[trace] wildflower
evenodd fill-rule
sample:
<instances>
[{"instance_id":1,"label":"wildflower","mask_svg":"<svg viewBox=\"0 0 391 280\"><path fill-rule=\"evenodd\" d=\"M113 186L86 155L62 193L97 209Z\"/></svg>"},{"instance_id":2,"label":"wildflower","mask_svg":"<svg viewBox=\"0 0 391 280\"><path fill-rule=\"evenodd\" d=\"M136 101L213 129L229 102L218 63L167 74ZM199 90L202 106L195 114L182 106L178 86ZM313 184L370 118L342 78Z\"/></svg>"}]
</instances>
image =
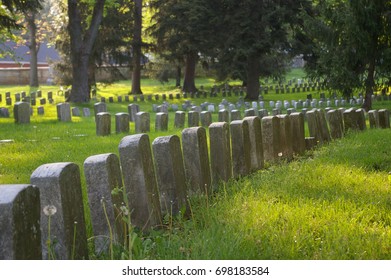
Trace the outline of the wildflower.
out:
<instances>
[{"instance_id":1,"label":"wildflower","mask_svg":"<svg viewBox=\"0 0 391 280\"><path fill-rule=\"evenodd\" d=\"M121 206L120 209L122 211L123 215L127 216L128 214L129 216L129 212L126 206Z\"/></svg>"},{"instance_id":2,"label":"wildflower","mask_svg":"<svg viewBox=\"0 0 391 280\"><path fill-rule=\"evenodd\" d=\"M43 211L46 216L52 216L57 212L57 208L53 205L48 205L44 207L43 210Z\"/></svg>"}]
</instances>

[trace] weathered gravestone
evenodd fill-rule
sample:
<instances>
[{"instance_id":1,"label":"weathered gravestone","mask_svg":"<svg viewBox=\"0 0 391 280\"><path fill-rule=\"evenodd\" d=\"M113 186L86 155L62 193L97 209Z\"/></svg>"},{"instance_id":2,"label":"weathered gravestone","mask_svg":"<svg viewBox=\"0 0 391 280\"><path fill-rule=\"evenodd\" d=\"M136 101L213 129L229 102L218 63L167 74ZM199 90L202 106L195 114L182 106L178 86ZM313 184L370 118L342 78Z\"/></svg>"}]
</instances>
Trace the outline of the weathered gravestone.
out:
<instances>
[{"instance_id":1,"label":"weathered gravestone","mask_svg":"<svg viewBox=\"0 0 391 280\"><path fill-rule=\"evenodd\" d=\"M175 112L174 127L177 128L184 128L185 124L185 120L186 114L184 111L177 111Z\"/></svg>"},{"instance_id":2,"label":"weathered gravestone","mask_svg":"<svg viewBox=\"0 0 391 280\"><path fill-rule=\"evenodd\" d=\"M290 117L287 115L278 115L280 126L280 147L282 155L282 158L289 160L293 159L292 132Z\"/></svg>"},{"instance_id":3,"label":"weathered gravestone","mask_svg":"<svg viewBox=\"0 0 391 280\"><path fill-rule=\"evenodd\" d=\"M130 122L135 122L136 120L136 115L140 110L139 105L137 104L129 104L128 107L128 111L130 119Z\"/></svg>"},{"instance_id":4,"label":"weathered gravestone","mask_svg":"<svg viewBox=\"0 0 391 280\"><path fill-rule=\"evenodd\" d=\"M188 127L195 127L199 126L199 117L200 115L198 111L189 111L188 114Z\"/></svg>"},{"instance_id":5,"label":"weathered gravestone","mask_svg":"<svg viewBox=\"0 0 391 280\"><path fill-rule=\"evenodd\" d=\"M294 153L299 155L303 155L305 152L305 132L304 115L301 113L296 112L298 113L293 113L289 115L291 124L292 144L292 148Z\"/></svg>"},{"instance_id":6,"label":"weathered gravestone","mask_svg":"<svg viewBox=\"0 0 391 280\"><path fill-rule=\"evenodd\" d=\"M188 194L198 193L211 194L211 175L209 161L207 142L206 132L205 128L201 127L193 127L182 130L182 146L186 179L188 186Z\"/></svg>"},{"instance_id":7,"label":"weathered gravestone","mask_svg":"<svg viewBox=\"0 0 391 280\"><path fill-rule=\"evenodd\" d=\"M71 113L70 104L68 103L60 103L56 105L57 111L57 117L59 121L64 122L70 122L72 121L71 117Z\"/></svg>"},{"instance_id":8,"label":"weathered gravestone","mask_svg":"<svg viewBox=\"0 0 391 280\"><path fill-rule=\"evenodd\" d=\"M137 113L136 114L135 125L135 129L136 133L143 133L150 132L150 114L147 112L139 112Z\"/></svg>"},{"instance_id":9,"label":"weathered gravestone","mask_svg":"<svg viewBox=\"0 0 391 280\"><path fill-rule=\"evenodd\" d=\"M232 178L231 146L230 143L229 125L225 122L215 122L217 123L213 123L209 126L210 156L211 164L212 184L216 188L220 181L226 182Z\"/></svg>"},{"instance_id":10,"label":"weathered gravestone","mask_svg":"<svg viewBox=\"0 0 391 280\"><path fill-rule=\"evenodd\" d=\"M99 102L94 104L94 112L95 118L97 114L103 112L107 112L107 107L106 103L102 102Z\"/></svg>"},{"instance_id":11,"label":"weathered gravestone","mask_svg":"<svg viewBox=\"0 0 391 280\"><path fill-rule=\"evenodd\" d=\"M89 108L83 108L83 116L86 117L90 117L91 113Z\"/></svg>"},{"instance_id":12,"label":"weathered gravestone","mask_svg":"<svg viewBox=\"0 0 391 280\"><path fill-rule=\"evenodd\" d=\"M120 166L118 157L114 154L107 154L95 155L87 158L84 163L84 172L86 180L88 196L95 247L95 252L98 254L110 251L109 250L110 243L118 244L123 241L124 232L123 231L125 225L123 219L129 211L126 207L125 201L123 199L123 187Z\"/></svg>"},{"instance_id":13,"label":"weathered gravestone","mask_svg":"<svg viewBox=\"0 0 391 280\"><path fill-rule=\"evenodd\" d=\"M159 197L153 160L149 137L147 134L138 134L124 137L119 144L119 152L125 189L129 205L129 213L131 213L131 220L133 225L144 231L162 224L162 220Z\"/></svg>"},{"instance_id":14,"label":"weathered gravestone","mask_svg":"<svg viewBox=\"0 0 391 280\"><path fill-rule=\"evenodd\" d=\"M111 134L111 117L110 113L106 112L101 112L96 115L96 135L99 136L106 136Z\"/></svg>"},{"instance_id":15,"label":"weathered gravestone","mask_svg":"<svg viewBox=\"0 0 391 280\"><path fill-rule=\"evenodd\" d=\"M357 123L359 130L363 131L364 130L367 128L366 125L365 112L364 110L360 108L361 109L357 109L356 112L357 116L356 117L357 119Z\"/></svg>"},{"instance_id":16,"label":"weathered gravestone","mask_svg":"<svg viewBox=\"0 0 391 280\"><path fill-rule=\"evenodd\" d=\"M41 225L41 242L43 259L61 259L65 260L76 259L88 259L88 250L85 223L83 202L79 168L75 163L57 163L41 165L31 174L31 184L37 186L40 191L41 217L40 221Z\"/></svg>"},{"instance_id":17,"label":"weathered gravestone","mask_svg":"<svg viewBox=\"0 0 391 280\"><path fill-rule=\"evenodd\" d=\"M331 110L327 112L327 117L329 124L331 137L334 139L338 139L343 137L343 125L341 116L339 112L335 110Z\"/></svg>"},{"instance_id":18,"label":"weathered gravestone","mask_svg":"<svg viewBox=\"0 0 391 280\"><path fill-rule=\"evenodd\" d=\"M370 124L370 128L380 128L379 121L379 115L378 110L370 110L368 113L369 122Z\"/></svg>"},{"instance_id":19,"label":"weathered gravestone","mask_svg":"<svg viewBox=\"0 0 391 280\"><path fill-rule=\"evenodd\" d=\"M221 122L229 122L229 114L228 110L224 109L220 110L219 109L218 116L218 121Z\"/></svg>"},{"instance_id":20,"label":"weathered gravestone","mask_svg":"<svg viewBox=\"0 0 391 280\"><path fill-rule=\"evenodd\" d=\"M230 126L232 159L233 177L236 178L250 174L251 164L250 148L249 129L248 122L245 122L241 120L231 121Z\"/></svg>"},{"instance_id":21,"label":"weathered gravestone","mask_svg":"<svg viewBox=\"0 0 391 280\"><path fill-rule=\"evenodd\" d=\"M320 143L321 144L323 143L323 139L319 125L319 119L317 116L316 110L311 110L306 113L306 115L308 126L309 133L310 137L316 138L315 139L316 143Z\"/></svg>"},{"instance_id":22,"label":"weathered gravestone","mask_svg":"<svg viewBox=\"0 0 391 280\"><path fill-rule=\"evenodd\" d=\"M122 133L129 133L129 114L127 113L121 112L115 114L115 118L116 132L117 134Z\"/></svg>"},{"instance_id":23,"label":"weathered gravestone","mask_svg":"<svg viewBox=\"0 0 391 280\"><path fill-rule=\"evenodd\" d=\"M250 144L249 142L251 162L250 171L251 172L253 172L263 168L264 166L263 146L262 139L262 133L261 122L260 118L256 117L257 116L253 116L251 117L245 117L242 121L247 122L249 129L249 138Z\"/></svg>"},{"instance_id":24,"label":"weathered gravestone","mask_svg":"<svg viewBox=\"0 0 391 280\"><path fill-rule=\"evenodd\" d=\"M44 115L44 107L43 106L39 106L38 108L37 106L37 114L40 115Z\"/></svg>"},{"instance_id":25,"label":"weathered gravestone","mask_svg":"<svg viewBox=\"0 0 391 280\"><path fill-rule=\"evenodd\" d=\"M272 162L278 160L280 156L282 156L281 150L280 137L280 129L279 118L275 116L269 116L262 118L262 136L264 156L265 161Z\"/></svg>"},{"instance_id":26,"label":"weathered gravestone","mask_svg":"<svg viewBox=\"0 0 391 280\"><path fill-rule=\"evenodd\" d=\"M30 104L26 102L18 102L14 104L14 115L15 123L20 124L26 124L30 123Z\"/></svg>"},{"instance_id":27,"label":"weathered gravestone","mask_svg":"<svg viewBox=\"0 0 391 280\"><path fill-rule=\"evenodd\" d=\"M74 116L79 117L80 115L80 109L77 107L72 107L71 112L72 112L72 116Z\"/></svg>"},{"instance_id":28,"label":"weathered gravestone","mask_svg":"<svg viewBox=\"0 0 391 280\"><path fill-rule=\"evenodd\" d=\"M162 112L160 112L156 114L155 123L155 131L167 131L168 129L168 113Z\"/></svg>"},{"instance_id":29,"label":"weathered gravestone","mask_svg":"<svg viewBox=\"0 0 391 280\"><path fill-rule=\"evenodd\" d=\"M200 113L201 125L201 126L205 127L209 127L209 126L212 122L212 117L211 112L207 111L203 111Z\"/></svg>"},{"instance_id":30,"label":"weathered gravestone","mask_svg":"<svg viewBox=\"0 0 391 280\"><path fill-rule=\"evenodd\" d=\"M349 108L351 109L348 109L343 112L343 116L344 122L345 132L352 130L354 131L359 130L358 119L358 114L357 114L355 109L353 108Z\"/></svg>"},{"instance_id":31,"label":"weathered gravestone","mask_svg":"<svg viewBox=\"0 0 391 280\"><path fill-rule=\"evenodd\" d=\"M160 195L160 202L162 214L176 215L180 213L184 214L188 212L188 208L185 173L181 148L180 140L178 136L174 135L172 136L164 136L156 138L153 142L152 145L156 170L158 187Z\"/></svg>"},{"instance_id":32,"label":"weathered gravestone","mask_svg":"<svg viewBox=\"0 0 391 280\"><path fill-rule=\"evenodd\" d=\"M235 109L236 110L233 110L230 112L231 122L237 120L242 120L241 114L240 111Z\"/></svg>"},{"instance_id":33,"label":"weathered gravestone","mask_svg":"<svg viewBox=\"0 0 391 280\"><path fill-rule=\"evenodd\" d=\"M380 128L384 129L386 128L390 128L390 115L389 110L385 109L382 109L378 111L379 115L379 124Z\"/></svg>"},{"instance_id":34,"label":"weathered gravestone","mask_svg":"<svg viewBox=\"0 0 391 280\"><path fill-rule=\"evenodd\" d=\"M318 127L320 130L323 143L327 143L330 142L331 139L329 130L327 122L326 117L324 110L320 109L317 109L319 110L316 110L316 114L318 125Z\"/></svg>"},{"instance_id":35,"label":"weathered gravestone","mask_svg":"<svg viewBox=\"0 0 391 280\"><path fill-rule=\"evenodd\" d=\"M255 116L256 116L256 112L255 109L251 108L252 109L246 109L244 113L244 117Z\"/></svg>"},{"instance_id":36,"label":"weathered gravestone","mask_svg":"<svg viewBox=\"0 0 391 280\"><path fill-rule=\"evenodd\" d=\"M0 108L0 117L9 118L10 116L8 108Z\"/></svg>"},{"instance_id":37,"label":"weathered gravestone","mask_svg":"<svg viewBox=\"0 0 391 280\"><path fill-rule=\"evenodd\" d=\"M30 185L0 185L0 260L27 260L42 259L40 220L40 206L39 189Z\"/></svg>"}]
</instances>

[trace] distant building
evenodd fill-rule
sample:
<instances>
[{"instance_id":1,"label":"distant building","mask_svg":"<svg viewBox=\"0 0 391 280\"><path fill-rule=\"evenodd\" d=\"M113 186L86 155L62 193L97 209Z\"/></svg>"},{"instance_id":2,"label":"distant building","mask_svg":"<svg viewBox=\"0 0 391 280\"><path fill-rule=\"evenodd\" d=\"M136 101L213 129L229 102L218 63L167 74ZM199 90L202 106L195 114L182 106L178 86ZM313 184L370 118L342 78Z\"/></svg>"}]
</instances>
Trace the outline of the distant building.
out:
<instances>
[{"instance_id":1,"label":"distant building","mask_svg":"<svg viewBox=\"0 0 391 280\"><path fill-rule=\"evenodd\" d=\"M6 56L0 59L0 68L30 68L30 61L29 48L26 46L19 46L14 42L6 42L4 44L7 49L12 49L16 55L14 57ZM38 53L38 67L49 67L49 61L56 61L60 60L59 54L54 47L49 47L47 43L41 43Z\"/></svg>"}]
</instances>

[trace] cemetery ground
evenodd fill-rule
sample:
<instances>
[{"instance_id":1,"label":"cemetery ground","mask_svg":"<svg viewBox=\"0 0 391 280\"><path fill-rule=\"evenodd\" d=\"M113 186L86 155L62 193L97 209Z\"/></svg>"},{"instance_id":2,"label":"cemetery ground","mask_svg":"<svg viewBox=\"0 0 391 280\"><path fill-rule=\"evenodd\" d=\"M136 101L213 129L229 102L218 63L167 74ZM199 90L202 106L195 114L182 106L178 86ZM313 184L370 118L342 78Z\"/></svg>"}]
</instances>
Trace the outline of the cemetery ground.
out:
<instances>
[{"instance_id":1,"label":"cemetery ground","mask_svg":"<svg viewBox=\"0 0 391 280\"><path fill-rule=\"evenodd\" d=\"M364 132L350 133L343 139L334 141L291 161L270 165L252 175L220 185L218 189L208 196L201 195L190 198L190 218L179 216L166 216L164 227L144 234L136 230L132 233L131 247L124 248L117 246L113 255L96 256L91 248L91 258L174 259L385 259L391 259L391 182L388 174L391 170L391 129L368 129ZM75 162L80 168L83 175L83 162L88 156L106 153L118 153L118 144L126 134L113 134L105 137L96 137L94 117L72 117L72 122L57 122L55 104L45 104L45 115L32 114L30 124L20 125L15 124L13 118L0 118L0 140L5 140L0 145L0 184L22 184L30 182L31 173L42 164L57 162ZM120 83L98 90L98 96L126 95L129 90L129 84ZM169 131L155 132L153 123L149 134L151 141L161 135L181 135L181 130L173 127L174 112L169 112ZM305 99L307 93L281 94L269 93L264 100ZM145 94L160 92L176 92L174 88L152 84L143 89ZM127 102L107 104L109 113L127 112ZM155 120L151 105L162 100L138 102L140 110L151 112L151 120ZM88 229L88 235L91 246L94 238L89 220L88 207L84 207ZM63 96L56 94L58 87L42 87L43 93L53 89L55 102L63 102ZM375 109L391 109L391 101L375 102ZM7 91L14 93L27 89L15 87L0 87L1 94ZM86 182L82 175L83 196L87 205ZM197 82L209 88L214 83L205 79ZM218 104L222 96L207 100ZM191 100L198 104L206 100L201 98ZM131 123L130 134L134 134L134 124ZM212 120L217 121L217 113L213 113ZM182 104L183 99L170 101ZM238 99L234 96L226 98L233 101ZM319 98L319 92L313 92L314 97ZM86 106L93 109L93 102Z\"/></svg>"}]
</instances>

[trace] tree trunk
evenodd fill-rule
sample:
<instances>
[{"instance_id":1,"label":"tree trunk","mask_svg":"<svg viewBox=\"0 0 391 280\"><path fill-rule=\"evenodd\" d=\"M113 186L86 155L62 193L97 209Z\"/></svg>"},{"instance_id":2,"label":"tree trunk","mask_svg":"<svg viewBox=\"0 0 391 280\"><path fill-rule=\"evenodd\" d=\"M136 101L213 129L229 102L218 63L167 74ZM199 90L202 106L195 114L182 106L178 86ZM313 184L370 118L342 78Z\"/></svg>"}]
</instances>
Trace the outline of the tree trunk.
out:
<instances>
[{"instance_id":1,"label":"tree trunk","mask_svg":"<svg viewBox=\"0 0 391 280\"><path fill-rule=\"evenodd\" d=\"M135 0L134 25L134 30L132 47L133 51L133 64L132 81L132 85L131 94L142 94L141 87L141 66L142 52L141 54L142 39L141 35L142 29L142 0Z\"/></svg>"},{"instance_id":2,"label":"tree trunk","mask_svg":"<svg viewBox=\"0 0 391 280\"><path fill-rule=\"evenodd\" d=\"M89 102L90 98L89 85L89 77L88 73L89 61L93 45L98 34L98 29L102 19L105 0L96 0L89 28L85 31L83 31L81 14L78 5L80 1L74 0L68 0L68 11L69 23L68 28L70 37L71 53L72 73L73 77L72 82L72 90L68 101L78 103Z\"/></svg>"},{"instance_id":3,"label":"tree trunk","mask_svg":"<svg viewBox=\"0 0 391 280\"><path fill-rule=\"evenodd\" d=\"M180 87L181 85L181 68L178 64L176 74L176 87Z\"/></svg>"},{"instance_id":4,"label":"tree trunk","mask_svg":"<svg viewBox=\"0 0 391 280\"><path fill-rule=\"evenodd\" d=\"M29 35L30 42L28 46L30 51L30 76L29 83L30 87L37 87L39 86L38 75L38 63L37 59L38 49L36 38L37 27L35 21L35 12L28 12L30 13L25 13L25 18L27 22L27 26Z\"/></svg>"},{"instance_id":5,"label":"tree trunk","mask_svg":"<svg viewBox=\"0 0 391 280\"><path fill-rule=\"evenodd\" d=\"M258 57L256 55L252 55L248 57L247 66L247 94L245 98L245 99L252 100L258 100L259 95L260 81L259 83L260 70L260 66Z\"/></svg>"},{"instance_id":6,"label":"tree trunk","mask_svg":"<svg viewBox=\"0 0 391 280\"><path fill-rule=\"evenodd\" d=\"M363 110L364 108L367 112L372 109L372 99L373 91L375 84L374 76L375 74L375 60L373 59L372 58L369 64L367 79L366 78L365 84L366 90L365 95L364 102L362 106Z\"/></svg>"},{"instance_id":7,"label":"tree trunk","mask_svg":"<svg viewBox=\"0 0 391 280\"><path fill-rule=\"evenodd\" d=\"M197 91L197 89L195 85L195 70L198 57L197 52L191 52L187 54L186 59L185 74L184 78L183 91L186 92L193 92L193 93Z\"/></svg>"}]
</instances>

